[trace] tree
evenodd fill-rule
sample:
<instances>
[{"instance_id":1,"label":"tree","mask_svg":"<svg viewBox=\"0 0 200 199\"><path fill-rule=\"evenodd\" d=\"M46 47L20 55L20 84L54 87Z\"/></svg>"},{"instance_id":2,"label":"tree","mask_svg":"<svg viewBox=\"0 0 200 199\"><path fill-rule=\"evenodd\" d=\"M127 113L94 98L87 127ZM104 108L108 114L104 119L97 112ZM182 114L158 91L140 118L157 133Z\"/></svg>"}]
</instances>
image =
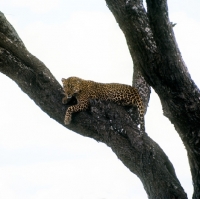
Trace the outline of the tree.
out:
<instances>
[{"instance_id":1,"label":"tree","mask_svg":"<svg viewBox=\"0 0 200 199\"><path fill-rule=\"evenodd\" d=\"M199 113L199 90L191 79L188 73L176 43L173 31L173 24L169 21L166 1L147 1L147 13L144 8L141 1L117 1L107 0L107 5L115 17L126 38L127 42L134 64L134 76L133 83L140 91L146 106L149 100L150 88L149 86L153 87L159 96L163 107L164 113L174 125L182 140L187 150L194 186L194 193L193 198L199 198L200 194L199 185L199 125L198 121ZM85 112L74 114L73 121L68 128L82 135L90 137L105 143L111 147L121 161L134 173L140 178L149 197L150 198L187 198L187 197L177 178L172 165L160 147L154 141L149 138L147 134L141 135L137 128L137 111L118 106L109 102L91 101L91 109ZM62 88L42 62L28 52L20 38L1 13L1 32L0 36L1 56L1 72L13 79L36 103L44 111L62 125L66 107L61 104L62 94ZM129 116L132 110L132 118Z\"/></svg>"}]
</instances>

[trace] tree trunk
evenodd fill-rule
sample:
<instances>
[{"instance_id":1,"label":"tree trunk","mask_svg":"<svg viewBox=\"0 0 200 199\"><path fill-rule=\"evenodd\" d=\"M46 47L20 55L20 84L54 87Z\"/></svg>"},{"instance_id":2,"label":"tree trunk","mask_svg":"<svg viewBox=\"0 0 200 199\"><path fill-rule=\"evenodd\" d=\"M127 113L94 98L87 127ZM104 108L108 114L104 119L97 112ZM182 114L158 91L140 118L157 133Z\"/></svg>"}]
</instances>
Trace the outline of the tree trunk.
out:
<instances>
[{"instance_id":1,"label":"tree trunk","mask_svg":"<svg viewBox=\"0 0 200 199\"><path fill-rule=\"evenodd\" d=\"M199 90L195 84L191 79L184 62L182 58L175 39L172 24L169 20L168 15L168 9L166 0L147 0L147 13L145 10L141 1L129 0L125 2L121 0L116 1L112 0L106 0L108 6L112 12L125 35L132 58L137 61L137 65L148 84L153 87L156 92L159 96L162 104L165 116L169 118L174 125L182 140L187 150L192 176L194 187L194 193L193 198L200 198L200 174L199 170L200 162L200 145L199 140L200 130L200 124L199 120L200 116L200 109L199 100L200 94Z\"/></svg>"},{"instance_id":2,"label":"tree trunk","mask_svg":"<svg viewBox=\"0 0 200 199\"><path fill-rule=\"evenodd\" d=\"M134 64L134 71L135 69L133 84L138 88L147 108L150 93L150 89L149 85L152 86L159 96L161 100L165 116L167 116L174 125L181 138L187 150L194 184L194 193L193 198L200 198L200 179L199 166L200 160L199 139L200 135L199 128L200 108L199 104L200 94L198 89L190 77L183 61L175 40L172 26L168 18L167 3L163 0L147 0L147 13L145 10L141 1L137 0L106 0L108 6L115 17L126 38L127 42ZM141 135L137 126L138 122L137 118L138 114L136 108L122 107L110 102L106 102L91 100L89 110L82 112L73 114L72 122L67 128L84 136L90 137L96 140L107 144L130 171L137 175L141 180L149 198L156 199L185 199L187 196L176 176L173 166L161 148L145 133ZM51 73L42 62L28 52L23 43L11 25L7 21L2 13L0 13L0 71L15 81L23 91L28 94L43 111L62 125L66 109L69 106L62 105L62 88Z\"/></svg>"}]
</instances>

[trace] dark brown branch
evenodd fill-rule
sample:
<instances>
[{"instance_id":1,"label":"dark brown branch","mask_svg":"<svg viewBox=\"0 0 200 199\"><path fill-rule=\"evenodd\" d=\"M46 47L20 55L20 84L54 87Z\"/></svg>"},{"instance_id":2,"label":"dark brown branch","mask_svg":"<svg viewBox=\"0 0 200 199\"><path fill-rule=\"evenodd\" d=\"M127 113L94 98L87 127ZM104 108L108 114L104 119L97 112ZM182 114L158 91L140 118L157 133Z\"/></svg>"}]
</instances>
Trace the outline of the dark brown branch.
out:
<instances>
[{"instance_id":1,"label":"dark brown branch","mask_svg":"<svg viewBox=\"0 0 200 199\"><path fill-rule=\"evenodd\" d=\"M200 106L199 104L200 94L199 90L192 80L190 76L183 60L177 44L175 38L172 25L169 20L167 2L166 0L147 0L148 14L150 21L151 27L153 31L154 37L159 48L162 54L162 62L166 68L161 70L160 76L164 77L163 82L162 89L169 91L165 94L161 95L164 113L174 124L187 149L190 166L193 180L194 190L193 198L195 199L200 198L200 140L199 136L200 132ZM169 101L165 99L169 97Z\"/></svg>"},{"instance_id":2,"label":"dark brown branch","mask_svg":"<svg viewBox=\"0 0 200 199\"><path fill-rule=\"evenodd\" d=\"M192 80L188 72L177 45L171 24L168 17L167 0L147 0L148 15L143 7L142 1L138 0L129 0L125 1L119 0L106 0L108 6L112 12L125 35L133 61L136 60L138 67L148 84L154 88L161 100L165 116L167 116L174 125L182 140L187 150L193 179L194 189L194 194L193 198L200 198L200 140L199 136L200 132L200 102L199 104L200 94L199 90Z\"/></svg>"},{"instance_id":3,"label":"dark brown branch","mask_svg":"<svg viewBox=\"0 0 200 199\"><path fill-rule=\"evenodd\" d=\"M70 129L84 136L90 137L94 139L105 143L112 148L122 162L134 173L140 178L149 197L154 199L177 198L183 199L187 197L177 178L172 165L160 147L145 134L141 136L137 127L137 110L118 106L108 102L91 101L91 106L90 110L73 115L72 122L68 127ZM8 30L8 36L5 28L2 32L1 27L10 26L1 13L0 31L1 35L0 46L0 71L15 81L23 91L29 95L31 99L33 99L37 105L51 117L62 124L67 106L61 105L62 94L62 90L59 84L43 63L29 53L19 40L15 42L14 38L9 38L10 30L13 31L12 35L17 35L13 28Z\"/></svg>"}]
</instances>

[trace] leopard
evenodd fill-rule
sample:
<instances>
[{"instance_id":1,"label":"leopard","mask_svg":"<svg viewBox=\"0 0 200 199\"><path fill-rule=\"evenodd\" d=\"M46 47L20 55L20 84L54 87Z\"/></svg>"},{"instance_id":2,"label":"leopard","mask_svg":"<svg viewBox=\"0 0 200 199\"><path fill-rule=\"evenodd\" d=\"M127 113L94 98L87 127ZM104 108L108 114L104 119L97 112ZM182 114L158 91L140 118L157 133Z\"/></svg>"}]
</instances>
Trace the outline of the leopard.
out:
<instances>
[{"instance_id":1,"label":"leopard","mask_svg":"<svg viewBox=\"0 0 200 199\"><path fill-rule=\"evenodd\" d=\"M140 131L143 132L145 131L144 114L144 108L143 101L138 91L135 87L129 85L117 83L101 83L89 80L85 80L78 77L74 77L64 78L61 79L63 85L64 97L62 100L62 104L67 104L74 96L77 100L77 104L68 107L65 114L64 123L66 125L70 125L72 116L73 113L87 110L89 108L90 100L92 99L106 101L111 101L119 105L126 106L137 106L139 118L140 127Z\"/></svg>"}]
</instances>

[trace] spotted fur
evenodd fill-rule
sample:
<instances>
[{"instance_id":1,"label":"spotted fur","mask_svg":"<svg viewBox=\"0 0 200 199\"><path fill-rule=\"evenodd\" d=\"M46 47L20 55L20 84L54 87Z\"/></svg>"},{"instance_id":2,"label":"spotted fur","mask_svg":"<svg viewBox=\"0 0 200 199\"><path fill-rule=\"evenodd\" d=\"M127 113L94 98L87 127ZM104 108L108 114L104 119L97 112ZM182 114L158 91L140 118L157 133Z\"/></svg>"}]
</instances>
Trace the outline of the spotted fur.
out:
<instances>
[{"instance_id":1,"label":"spotted fur","mask_svg":"<svg viewBox=\"0 0 200 199\"><path fill-rule=\"evenodd\" d=\"M130 105L136 105L138 109L140 122L140 127L141 131L145 131L144 118L144 109L142 100L136 88L132 87L132 86L121 84L115 83L111 83L107 84L94 82L95 81L86 80L76 77L70 77L67 79L62 78L63 87L65 96L62 100L63 105L64 104L68 103L70 99L74 96L77 100L77 104L71 106L67 109L64 121L65 125L68 125L71 121L72 113L82 111L87 109L89 105L89 99L95 99L106 100L112 101L120 105L126 106Z\"/></svg>"}]
</instances>

